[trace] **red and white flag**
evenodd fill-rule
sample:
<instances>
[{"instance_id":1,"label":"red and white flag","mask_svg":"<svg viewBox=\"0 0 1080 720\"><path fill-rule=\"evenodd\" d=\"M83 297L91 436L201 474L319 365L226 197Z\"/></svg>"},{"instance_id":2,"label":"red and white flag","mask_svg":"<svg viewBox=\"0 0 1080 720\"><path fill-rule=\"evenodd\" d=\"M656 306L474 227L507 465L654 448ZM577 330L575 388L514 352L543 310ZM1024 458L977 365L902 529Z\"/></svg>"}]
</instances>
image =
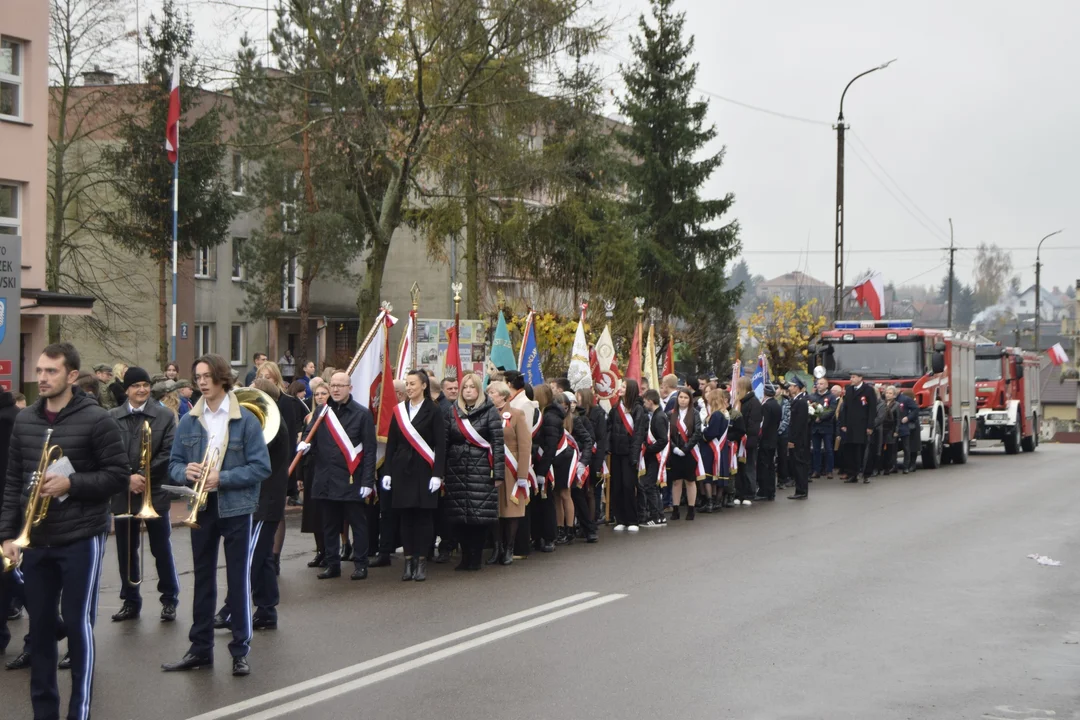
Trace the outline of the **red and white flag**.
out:
<instances>
[{"instance_id":1,"label":"red and white flag","mask_svg":"<svg viewBox=\"0 0 1080 720\"><path fill-rule=\"evenodd\" d=\"M593 353L596 359L595 365L592 369L595 391L599 402L605 411L609 411L615 399L621 376L618 366L615 350L609 326L605 326L594 348Z\"/></svg>"},{"instance_id":2,"label":"red and white flag","mask_svg":"<svg viewBox=\"0 0 1080 720\"><path fill-rule=\"evenodd\" d=\"M851 289L851 297L861 306L867 306L875 320L880 320L883 316L885 303L883 277L881 273L874 271Z\"/></svg>"},{"instance_id":3,"label":"red and white flag","mask_svg":"<svg viewBox=\"0 0 1080 720\"><path fill-rule=\"evenodd\" d=\"M463 373L462 363L460 355L458 332L458 327L455 325L447 329L448 347L445 356L444 371L445 377L455 379L459 381L462 377Z\"/></svg>"},{"instance_id":4,"label":"red and white flag","mask_svg":"<svg viewBox=\"0 0 1080 720\"><path fill-rule=\"evenodd\" d=\"M401 339L398 356L395 380L405 380L406 376L410 369L415 331L416 311L410 311L407 324Z\"/></svg>"},{"instance_id":5,"label":"red and white flag","mask_svg":"<svg viewBox=\"0 0 1080 720\"><path fill-rule=\"evenodd\" d=\"M1069 361L1067 354L1063 347L1060 343L1057 343L1047 350L1050 359L1053 364L1059 366Z\"/></svg>"},{"instance_id":6,"label":"red and white flag","mask_svg":"<svg viewBox=\"0 0 1080 720\"><path fill-rule=\"evenodd\" d=\"M396 399L393 388L389 352L389 329L398 321L388 313L382 312L381 321L376 324L375 335L357 362L351 376L353 399L373 413L379 438L385 438L389 429L392 414ZM385 404L381 402L383 396L388 400Z\"/></svg>"},{"instance_id":7,"label":"red and white flag","mask_svg":"<svg viewBox=\"0 0 1080 720\"><path fill-rule=\"evenodd\" d=\"M581 303L579 319L572 348L571 358L569 363L567 377L573 390L578 390L589 387L592 383L592 375L589 363L589 350L584 331L584 324L587 307L587 303Z\"/></svg>"},{"instance_id":8,"label":"red and white flag","mask_svg":"<svg viewBox=\"0 0 1080 720\"><path fill-rule=\"evenodd\" d=\"M165 146L170 163L177 163L179 143L180 103L180 65L179 58L176 58L173 70L167 117L167 125L165 139Z\"/></svg>"}]
</instances>

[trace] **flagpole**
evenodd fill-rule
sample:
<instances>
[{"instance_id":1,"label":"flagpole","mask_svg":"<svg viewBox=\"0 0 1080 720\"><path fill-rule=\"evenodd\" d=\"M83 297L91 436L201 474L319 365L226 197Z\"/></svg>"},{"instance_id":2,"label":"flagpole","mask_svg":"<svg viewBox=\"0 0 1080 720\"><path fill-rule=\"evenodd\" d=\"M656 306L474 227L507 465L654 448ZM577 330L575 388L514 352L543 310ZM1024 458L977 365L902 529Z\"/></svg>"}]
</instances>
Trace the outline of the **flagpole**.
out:
<instances>
[{"instance_id":1,"label":"flagpole","mask_svg":"<svg viewBox=\"0 0 1080 720\"><path fill-rule=\"evenodd\" d=\"M460 292L463 286L460 282L455 282L450 286L454 293L453 299L454 303L454 336L457 347L457 369L458 377L455 379L460 383L465 371L461 364L460 341L460 328L459 307L461 299Z\"/></svg>"},{"instance_id":2,"label":"flagpole","mask_svg":"<svg viewBox=\"0 0 1080 720\"><path fill-rule=\"evenodd\" d=\"M177 270L178 242L177 238L178 218L178 176L179 156L177 152L177 159L174 165L173 183L172 224L172 245L171 249L172 269L171 327L170 361L176 362L177 357Z\"/></svg>"},{"instance_id":3,"label":"flagpole","mask_svg":"<svg viewBox=\"0 0 1080 720\"><path fill-rule=\"evenodd\" d=\"M411 368L417 368L417 347L416 342L418 330L417 329L417 316L420 294L420 286L415 281L410 290L411 294L412 304L411 308L412 312L412 338L410 339L411 357Z\"/></svg>"},{"instance_id":4,"label":"flagpole","mask_svg":"<svg viewBox=\"0 0 1080 720\"><path fill-rule=\"evenodd\" d=\"M392 308L388 303L384 302L376 319L357 352L352 359L344 373L351 377L360 359L373 340L379 328ZM310 443L323 420L325 412L318 415L303 442ZM289 467L288 475L291 476L303 455L298 452Z\"/></svg>"}]
</instances>

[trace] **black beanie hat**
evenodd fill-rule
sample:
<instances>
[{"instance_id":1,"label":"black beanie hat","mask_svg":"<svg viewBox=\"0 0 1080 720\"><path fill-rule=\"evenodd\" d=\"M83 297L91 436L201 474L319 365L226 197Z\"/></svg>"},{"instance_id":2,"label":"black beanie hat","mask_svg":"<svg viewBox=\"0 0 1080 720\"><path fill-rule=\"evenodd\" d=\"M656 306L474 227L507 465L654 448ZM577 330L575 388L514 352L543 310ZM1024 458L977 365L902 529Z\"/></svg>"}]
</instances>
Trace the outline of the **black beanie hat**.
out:
<instances>
[{"instance_id":1,"label":"black beanie hat","mask_svg":"<svg viewBox=\"0 0 1080 720\"><path fill-rule=\"evenodd\" d=\"M140 367L129 367L124 376L123 383L123 387L125 391L135 384L141 382L150 383L150 377L147 371Z\"/></svg>"}]
</instances>

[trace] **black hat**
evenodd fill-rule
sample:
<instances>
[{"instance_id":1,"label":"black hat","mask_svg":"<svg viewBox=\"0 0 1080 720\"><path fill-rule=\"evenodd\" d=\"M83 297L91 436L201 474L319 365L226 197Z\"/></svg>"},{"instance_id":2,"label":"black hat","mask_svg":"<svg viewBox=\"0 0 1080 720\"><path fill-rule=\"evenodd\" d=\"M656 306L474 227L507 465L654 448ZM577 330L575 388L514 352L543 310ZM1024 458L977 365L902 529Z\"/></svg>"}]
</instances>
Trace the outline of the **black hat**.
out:
<instances>
[{"instance_id":1,"label":"black hat","mask_svg":"<svg viewBox=\"0 0 1080 720\"><path fill-rule=\"evenodd\" d=\"M774 397L776 393L776 387L772 383L764 385L764 395L770 397Z\"/></svg>"},{"instance_id":2,"label":"black hat","mask_svg":"<svg viewBox=\"0 0 1080 720\"><path fill-rule=\"evenodd\" d=\"M787 383L789 387L793 385L799 388L800 390L805 389L805 384L799 376L795 375Z\"/></svg>"},{"instance_id":3,"label":"black hat","mask_svg":"<svg viewBox=\"0 0 1080 720\"><path fill-rule=\"evenodd\" d=\"M150 383L150 377L147 371L139 366L129 367L124 376L123 383L123 387L125 391L134 384L142 382Z\"/></svg>"}]
</instances>

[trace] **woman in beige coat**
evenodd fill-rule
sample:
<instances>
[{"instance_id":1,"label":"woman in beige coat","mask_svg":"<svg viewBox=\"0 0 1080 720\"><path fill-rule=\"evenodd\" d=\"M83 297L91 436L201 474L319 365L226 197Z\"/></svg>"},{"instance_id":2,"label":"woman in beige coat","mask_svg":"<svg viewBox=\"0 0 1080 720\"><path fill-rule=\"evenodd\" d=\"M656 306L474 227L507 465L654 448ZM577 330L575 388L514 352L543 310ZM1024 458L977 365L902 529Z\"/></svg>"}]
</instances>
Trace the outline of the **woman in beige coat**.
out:
<instances>
[{"instance_id":1,"label":"woman in beige coat","mask_svg":"<svg viewBox=\"0 0 1080 720\"><path fill-rule=\"evenodd\" d=\"M511 390L505 382L495 381L488 384L487 393L503 420L503 438L506 462L505 481L497 482L498 494L499 527L494 540L494 550L486 564L510 565L513 561L514 539L517 533L520 518L524 517L529 495L529 483L528 478L531 461L532 438L527 421L521 411L510 406Z\"/></svg>"}]
</instances>

